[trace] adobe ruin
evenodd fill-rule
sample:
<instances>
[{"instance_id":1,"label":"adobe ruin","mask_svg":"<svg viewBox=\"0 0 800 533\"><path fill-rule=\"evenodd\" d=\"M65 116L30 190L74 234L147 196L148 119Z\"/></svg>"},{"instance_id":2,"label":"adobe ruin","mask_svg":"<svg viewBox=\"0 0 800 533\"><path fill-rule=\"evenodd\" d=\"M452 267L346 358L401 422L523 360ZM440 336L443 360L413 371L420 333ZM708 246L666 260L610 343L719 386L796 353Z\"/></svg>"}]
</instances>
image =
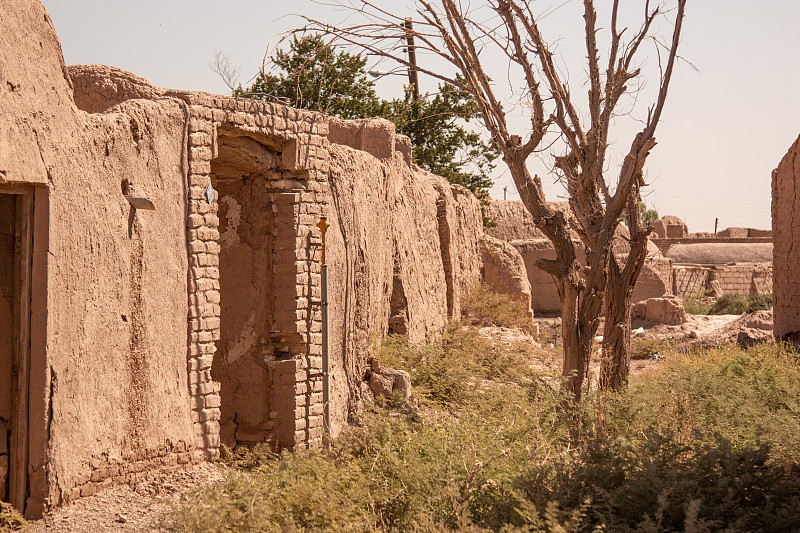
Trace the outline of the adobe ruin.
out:
<instances>
[{"instance_id":1,"label":"adobe ruin","mask_svg":"<svg viewBox=\"0 0 800 533\"><path fill-rule=\"evenodd\" d=\"M648 255L634 289L632 303L668 296L685 297L702 293L713 288L719 294L736 294L743 295L772 293L772 261L773 249L771 231L748 228L729 228L714 234L692 234L680 217L666 216L654 223L648 249ZM552 244L535 226L532 218L519 201L492 200L485 209L486 215L495 225L486 230L488 235L510 242L522 255L531 287L533 311L543 313L560 313L560 301L551 276L534 265L539 258L554 259L555 253ZM626 254L626 228L620 226L620 233L615 241L615 253ZM580 260L585 261L582 245L576 233L574 239ZM565 203L554 203L555 207L570 217L569 205Z\"/></svg>"},{"instance_id":2,"label":"adobe ruin","mask_svg":"<svg viewBox=\"0 0 800 533\"><path fill-rule=\"evenodd\" d=\"M535 225L532 217L519 201L491 200L485 208L485 213L494 225L485 230L488 235L506 241L518 250L524 261L525 269L531 289L531 304L534 312L548 314L561 313L561 304L556 287L550 275L536 266L536 261L540 259L555 259L555 251L552 244ZM664 257L656 246L649 242L647 258L635 286L632 299L634 303L671 294L673 285L672 260ZM616 254L627 254L629 249L626 242L627 228L620 226L613 246ZM576 232L573 237L580 262L585 262L585 252ZM566 215L568 220L572 217L568 204L564 203L551 204Z\"/></svg>"},{"instance_id":3,"label":"adobe ruin","mask_svg":"<svg viewBox=\"0 0 800 533\"><path fill-rule=\"evenodd\" d=\"M530 290L516 250L484 238L480 204L468 191L409 164L411 144L382 119L348 122L271 103L159 88L133 74L106 66L65 66L56 32L44 8L35 0L0 0L0 77L0 325L15 336L0 345L0 436L8 453L0 453L0 471L8 460L5 497L29 516L112 484L134 482L151 468L173 468L217 457L221 442L233 446L269 442L277 449L320 446L323 434L319 218L327 216L330 278L331 433L336 435L370 389L362 382L374 336L401 330L415 343L439 333L449 318L459 318L461 295L482 280L529 303Z\"/></svg>"},{"instance_id":4,"label":"adobe ruin","mask_svg":"<svg viewBox=\"0 0 800 533\"><path fill-rule=\"evenodd\" d=\"M800 246L796 246L800 238L800 216L797 212L797 207L800 203L800 159L798 155L800 148L800 136L791 146L772 174L772 219L774 239L773 261L774 271L773 285L774 289L773 303L774 315L774 336L776 340L786 340L798 344L800 340L800 258Z\"/></svg>"}]
</instances>

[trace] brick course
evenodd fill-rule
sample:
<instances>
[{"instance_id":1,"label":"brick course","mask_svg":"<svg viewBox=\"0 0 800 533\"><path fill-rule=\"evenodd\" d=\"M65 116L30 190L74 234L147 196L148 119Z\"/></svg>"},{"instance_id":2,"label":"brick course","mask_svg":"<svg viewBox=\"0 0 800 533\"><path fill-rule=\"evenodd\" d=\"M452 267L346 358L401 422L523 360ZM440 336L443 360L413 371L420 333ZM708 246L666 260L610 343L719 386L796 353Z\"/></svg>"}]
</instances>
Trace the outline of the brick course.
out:
<instances>
[{"instance_id":1,"label":"brick course","mask_svg":"<svg viewBox=\"0 0 800 533\"><path fill-rule=\"evenodd\" d=\"M280 167L266 192L273 209L275 262L273 268L276 290L272 321L272 343L274 352L269 362L273 399L266 428L272 431L266 438L278 448L315 447L322 443L321 355L321 313L312 301L320 295L320 269L317 256L310 249L318 244L316 223L327 207L322 185L327 179L327 117L271 103L186 92L167 92L168 96L180 98L188 104L190 115L188 130L189 206L187 233L190 258L188 322L190 333L187 355L188 380L195 431L194 446L204 451L207 458L213 459L219 456L220 384L212 380L210 369L216 349L214 342L220 339L219 238L218 197L208 202L205 189L211 184L212 160L218 154L217 135L220 127L235 127L239 131L267 138L280 147Z\"/></svg>"}]
</instances>

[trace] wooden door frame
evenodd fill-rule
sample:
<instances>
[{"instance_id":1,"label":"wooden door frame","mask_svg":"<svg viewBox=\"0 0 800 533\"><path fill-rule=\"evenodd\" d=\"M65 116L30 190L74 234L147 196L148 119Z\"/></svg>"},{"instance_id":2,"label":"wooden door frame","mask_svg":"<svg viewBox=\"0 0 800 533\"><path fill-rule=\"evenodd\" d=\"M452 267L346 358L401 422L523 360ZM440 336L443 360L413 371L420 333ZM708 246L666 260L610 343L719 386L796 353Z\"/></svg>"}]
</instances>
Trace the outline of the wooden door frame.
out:
<instances>
[{"instance_id":1,"label":"wooden door frame","mask_svg":"<svg viewBox=\"0 0 800 533\"><path fill-rule=\"evenodd\" d=\"M5 185L0 185L0 194L10 194L16 196L14 274L14 290L16 299L14 314L14 350L12 356L12 408L10 424L8 486L8 499L14 508L24 513L28 497L29 481L28 477L30 421L30 393L32 296L34 292L32 285L33 267L34 235L36 189L30 185Z\"/></svg>"},{"instance_id":2,"label":"wooden door frame","mask_svg":"<svg viewBox=\"0 0 800 533\"><path fill-rule=\"evenodd\" d=\"M19 512L24 512L27 496L28 418L30 359L31 272L32 262L32 235L34 195L32 189L29 193L17 195L15 229L16 238L15 253L16 258L15 273L15 291L18 298L15 315L15 348L12 360L12 397L11 430L9 450L9 501Z\"/></svg>"}]
</instances>

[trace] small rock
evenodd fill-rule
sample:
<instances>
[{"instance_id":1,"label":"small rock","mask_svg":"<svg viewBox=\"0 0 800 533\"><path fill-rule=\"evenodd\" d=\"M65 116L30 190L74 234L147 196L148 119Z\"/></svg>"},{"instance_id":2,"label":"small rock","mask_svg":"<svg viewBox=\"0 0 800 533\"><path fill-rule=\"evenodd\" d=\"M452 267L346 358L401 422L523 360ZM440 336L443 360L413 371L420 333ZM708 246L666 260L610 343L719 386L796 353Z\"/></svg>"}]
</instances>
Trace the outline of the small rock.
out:
<instances>
[{"instance_id":1,"label":"small rock","mask_svg":"<svg viewBox=\"0 0 800 533\"><path fill-rule=\"evenodd\" d=\"M115 516L115 522L120 523L125 523L127 522L127 518L125 515L118 513Z\"/></svg>"},{"instance_id":2,"label":"small rock","mask_svg":"<svg viewBox=\"0 0 800 533\"><path fill-rule=\"evenodd\" d=\"M375 397L382 396L388 398L392 396L393 392L399 391L405 401L412 400L411 387L411 382L409 374L404 371L381 366L377 358L372 357L368 360L369 366L365 374L363 379L368 385Z\"/></svg>"},{"instance_id":3,"label":"small rock","mask_svg":"<svg viewBox=\"0 0 800 533\"><path fill-rule=\"evenodd\" d=\"M745 328L737 334L737 344L744 349L750 348L759 344L771 342L773 339L771 332L752 328Z\"/></svg>"},{"instance_id":4,"label":"small rock","mask_svg":"<svg viewBox=\"0 0 800 533\"><path fill-rule=\"evenodd\" d=\"M693 339L697 339L699 335L697 331L696 330L692 330L688 335L688 338Z\"/></svg>"}]
</instances>

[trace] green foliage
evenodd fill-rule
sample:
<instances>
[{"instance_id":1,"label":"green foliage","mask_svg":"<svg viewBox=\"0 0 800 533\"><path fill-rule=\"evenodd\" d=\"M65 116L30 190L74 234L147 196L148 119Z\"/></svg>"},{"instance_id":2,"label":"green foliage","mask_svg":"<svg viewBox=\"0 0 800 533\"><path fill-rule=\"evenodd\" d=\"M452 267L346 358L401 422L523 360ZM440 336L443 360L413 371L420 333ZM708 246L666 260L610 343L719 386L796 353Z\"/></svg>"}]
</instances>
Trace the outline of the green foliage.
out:
<instances>
[{"instance_id":1,"label":"green foliage","mask_svg":"<svg viewBox=\"0 0 800 533\"><path fill-rule=\"evenodd\" d=\"M771 294L751 295L747 296L730 294L723 295L713 303L709 303L709 300L714 301L708 298L708 291L694 294L684 299L684 307L687 313L692 314L701 315L743 314L771 308L773 304L773 298Z\"/></svg>"},{"instance_id":2,"label":"green foliage","mask_svg":"<svg viewBox=\"0 0 800 533\"><path fill-rule=\"evenodd\" d=\"M645 225L653 223L660 218L658 213L655 208L649 209L644 201L640 201L640 210L642 221Z\"/></svg>"},{"instance_id":3,"label":"green foliage","mask_svg":"<svg viewBox=\"0 0 800 533\"><path fill-rule=\"evenodd\" d=\"M748 301L747 313L755 312L759 310L765 310L770 309L773 305L773 298L772 294L760 294L758 295L752 295L748 296L747 303Z\"/></svg>"},{"instance_id":4,"label":"green foliage","mask_svg":"<svg viewBox=\"0 0 800 533\"><path fill-rule=\"evenodd\" d=\"M655 208L649 209L644 201L640 199L639 204L639 209L641 221L645 226L653 223L660 218L658 213ZM622 213L621 213L619 218L623 223L627 223L627 209L623 209Z\"/></svg>"},{"instance_id":5,"label":"green foliage","mask_svg":"<svg viewBox=\"0 0 800 533\"><path fill-rule=\"evenodd\" d=\"M715 304L710 309L708 314L739 314L750 313L759 310L769 309L772 305L772 294L760 295L750 295L746 297L741 295L726 294L719 298Z\"/></svg>"},{"instance_id":6,"label":"green foliage","mask_svg":"<svg viewBox=\"0 0 800 533\"><path fill-rule=\"evenodd\" d=\"M488 326L492 325L506 327L515 327L531 332L532 322L528 316L526 307L520 301L512 299L506 295L495 292L482 285L475 285L462 301L462 317L468 324L480 326Z\"/></svg>"},{"instance_id":7,"label":"green foliage","mask_svg":"<svg viewBox=\"0 0 800 533\"><path fill-rule=\"evenodd\" d=\"M348 427L329 450L275 455L261 447L231 460L236 471L220 485L200 492L175 510L164 527L170 531L505 531L612 531L617 532L800 531L800 387L800 356L779 346L763 346L747 352L729 349L680 354L670 351L661 372L635 378L627 391L599 398L591 393L577 411L566 411L556 377L538 375L528 367L516 376L500 371L505 382L478 383L494 373L475 338L451 332L448 342L414 349L396 338L384 345L381 355L413 373L433 358L453 354L454 360L415 383L424 404L417 414L372 407L364 412L359 425ZM468 398L442 413L424 398L460 366L468 368L476 385Z\"/></svg>"},{"instance_id":8,"label":"green foliage","mask_svg":"<svg viewBox=\"0 0 800 533\"><path fill-rule=\"evenodd\" d=\"M483 393L482 380L519 384L529 382L535 375L531 369L532 345L521 342L507 346L498 346L472 328L464 328L457 324L450 324L438 342L421 346L410 345L404 336L390 336L382 342L379 360L388 366L407 369L411 376L413 385L420 396L440 405L455 408L474 400Z\"/></svg>"},{"instance_id":9,"label":"green foliage","mask_svg":"<svg viewBox=\"0 0 800 533\"><path fill-rule=\"evenodd\" d=\"M715 304L710 309L709 314L742 314L746 312L747 306L747 300L743 295L727 294L719 298Z\"/></svg>"},{"instance_id":10,"label":"green foliage","mask_svg":"<svg viewBox=\"0 0 800 533\"><path fill-rule=\"evenodd\" d=\"M337 50L318 35L308 35L300 38L295 36L289 44L289 50L280 50L270 59L277 73L264 73L249 87L236 89L233 95L258 99L283 98L293 107L317 111L347 119L381 116L394 122L399 133L409 136L414 148L412 153L413 161L421 167L467 188L480 197L486 197L493 182L489 177L498 153L477 133L468 128L469 122L480 117L479 109L470 95L449 84L440 84L437 94L424 96L415 102L411 88L407 87L403 99L382 100L376 95L373 81L365 70L366 57Z\"/></svg>"},{"instance_id":11,"label":"green foliage","mask_svg":"<svg viewBox=\"0 0 800 533\"><path fill-rule=\"evenodd\" d=\"M685 311L690 314L699 315L709 315L713 304L707 302L707 296L705 292L699 292L701 293L696 293L684 298L683 302Z\"/></svg>"},{"instance_id":12,"label":"green foliage","mask_svg":"<svg viewBox=\"0 0 800 533\"><path fill-rule=\"evenodd\" d=\"M257 78L253 85L245 89L237 88L233 95L257 99L284 98L293 107L317 111L349 119L368 117L378 115L381 104L374 90L374 84L365 70L366 59L358 55L336 50L325 42L321 35L311 35L299 38L294 36L287 51L279 49L270 60L277 70L277 74L264 73Z\"/></svg>"},{"instance_id":13,"label":"green foliage","mask_svg":"<svg viewBox=\"0 0 800 533\"><path fill-rule=\"evenodd\" d=\"M467 128L466 123L480 118L480 110L471 95L447 83L439 84L437 95L427 95L415 103L411 87L406 87L405 98L384 102L381 115L395 123L398 132L410 137L413 147L412 157L415 163L424 168L470 190L480 197L487 196L492 183L489 175L494 167L497 153L478 133Z\"/></svg>"}]
</instances>

